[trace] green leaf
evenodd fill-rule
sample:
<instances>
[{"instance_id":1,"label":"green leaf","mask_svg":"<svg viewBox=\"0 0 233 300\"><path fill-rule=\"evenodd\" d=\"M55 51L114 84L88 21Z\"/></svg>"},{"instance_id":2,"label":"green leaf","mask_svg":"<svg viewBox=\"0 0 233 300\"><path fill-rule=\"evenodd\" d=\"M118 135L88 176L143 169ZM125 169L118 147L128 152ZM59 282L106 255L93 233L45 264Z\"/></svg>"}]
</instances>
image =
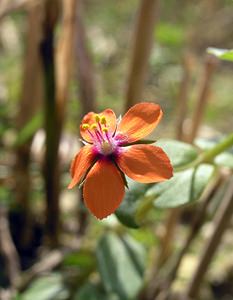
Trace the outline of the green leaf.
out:
<instances>
[{"instance_id":1,"label":"green leaf","mask_svg":"<svg viewBox=\"0 0 233 300\"><path fill-rule=\"evenodd\" d=\"M187 164L196 159L198 155L198 153L197 149L193 146L189 144L174 140L168 139L162 139L155 143L157 144L154 145L161 147L166 153L170 159L172 164L174 168L182 166Z\"/></svg>"},{"instance_id":2,"label":"green leaf","mask_svg":"<svg viewBox=\"0 0 233 300\"><path fill-rule=\"evenodd\" d=\"M160 22L157 27L155 35L156 35L156 40L163 45L169 46L180 47L183 43L185 39L185 32L184 28L178 25L179 24L174 24L162 22Z\"/></svg>"},{"instance_id":3,"label":"green leaf","mask_svg":"<svg viewBox=\"0 0 233 300\"><path fill-rule=\"evenodd\" d=\"M13 297L12 300L22 300L23 299L17 291L16 293Z\"/></svg>"},{"instance_id":4,"label":"green leaf","mask_svg":"<svg viewBox=\"0 0 233 300\"><path fill-rule=\"evenodd\" d=\"M11 198L11 194L10 190L6 187L4 186L0 186L0 205L8 206L10 204ZM0 171L2 171L1 168L0 166ZM1 180L1 175L0 178Z\"/></svg>"},{"instance_id":5,"label":"green leaf","mask_svg":"<svg viewBox=\"0 0 233 300\"><path fill-rule=\"evenodd\" d=\"M16 139L15 146L23 145L21 144L23 144L31 138L34 134L42 125L43 120L43 116L41 112L40 112L33 116L32 118L21 130L18 134L17 141Z\"/></svg>"},{"instance_id":6,"label":"green leaf","mask_svg":"<svg viewBox=\"0 0 233 300\"><path fill-rule=\"evenodd\" d=\"M68 295L68 292L63 282L63 278L62 278L61 274L53 273L55 274L48 275L37 279L32 282L29 287L24 293L20 295L20 300L55 300L53 299L60 300L67 299Z\"/></svg>"},{"instance_id":7,"label":"green leaf","mask_svg":"<svg viewBox=\"0 0 233 300\"><path fill-rule=\"evenodd\" d=\"M132 228L137 228L140 226L139 225L135 219L135 215L138 205L138 204L142 198L143 198L146 191L146 190L152 185L139 183L127 178L128 185L129 189L126 190L126 193L121 205L120 206L115 213L120 222L126 226Z\"/></svg>"},{"instance_id":8,"label":"green leaf","mask_svg":"<svg viewBox=\"0 0 233 300\"><path fill-rule=\"evenodd\" d=\"M72 300L108 300L107 296L102 293L99 291L97 286L91 283L85 283L87 284L83 285L73 297Z\"/></svg>"},{"instance_id":9,"label":"green leaf","mask_svg":"<svg viewBox=\"0 0 233 300\"><path fill-rule=\"evenodd\" d=\"M226 152L225 152L221 154L216 157L214 161L215 161L216 164L222 166L227 167L233 169L233 154Z\"/></svg>"},{"instance_id":10,"label":"green leaf","mask_svg":"<svg viewBox=\"0 0 233 300\"><path fill-rule=\"evenodd\" d=\"M229 150L222 153L215 157L214 162L215 164L233 169L233 148L229 149ZM202 139L200 138L195 140L195 144L199 147L204 150L210 149L216 145L218 144L218 140L212 140Z\"/></svg>"},{"instance_id":11,"label":"green leaf","mask_svg":"<svg viewBox=\"0 0 233 300\"><path fill-rule=\"evenodd\" d=\"M107 233L100 241L97 248L97 259L100 273L103 284L105 288L108 293L115 293L119 296L121 300L126 300L135 299L143 284L142 269L144 264L145 252L143 248L138 250L141 245L135 241L129 241L129 238L120 239L116 234L112 233Z\"/></svg>"},{"instance_id":12,"label":"green leaf","mask_svg":"<svg viewBox=\"0 0 233 300\"><path fill-rule=\"evenodd\" d=\"M89 282L85 284L73 295L72 300L122 300L116 294L112 293L106 294L100 287L95 284Z\"/></svg>"},{"instance_id":13,"label":"green leaf","mask_svg":"<svg viewBox=\"0 0 233 300\"><path fill-rule=\"evenodd\" d=\"M213 178L215 168L211 165L206 164L202 164L195 169L189 169L185 171L177 173L169 180L155 185L147 191L145 197L147 197L154 201L154 206L161 208L170 208L175 207L189 203L194 201L198 199L201 195L209 182Z\"/></svg>"},{"instance_id":14,"label":"green leaf","mask_svg":"<svg viewBox=\"0 0 233 300\"><path fill-rule=\"evenodd\" d=\"M95 266L95 257L94 257L92 252L82 250L66 255L63 261L63 265L66 266L72 267L73 266L77 268L88 268L88 269L93 267L94 264Z\"/></svg>"},{"instance_id":15,"label":"green leaf","mask_svg":"<svg viewBox=\"0 0 233 300\"><path fill-rule=\"evenodd\" d=\"M129 253L134 264L137 269L139 274L143 277L145 268L146 266L145 261L146 263L145 251L144 247L133 238L129 235L125 235L122 239L123 242L125 247L127 248L128 253Z\"/></svg>"},{"instance_id":16,"label":"green leaf","mask_svg":"<svg viewBox=\"0 0 233 300\"><path fill-rule=\"evenodd\" d=\"M209 47L208 49L207 47L207 51L208 53L213 55L217 57L222 60L233 61L233 49L222 49Z\"/></svg>"}]
</instances>

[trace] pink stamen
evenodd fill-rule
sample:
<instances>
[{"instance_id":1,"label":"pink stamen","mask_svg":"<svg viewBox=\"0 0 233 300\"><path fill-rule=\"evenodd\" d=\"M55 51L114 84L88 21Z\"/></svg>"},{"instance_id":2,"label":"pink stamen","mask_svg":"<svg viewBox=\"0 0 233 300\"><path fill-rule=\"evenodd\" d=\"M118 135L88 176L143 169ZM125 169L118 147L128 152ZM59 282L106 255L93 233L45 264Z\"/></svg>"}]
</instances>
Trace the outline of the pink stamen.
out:
<instances>
[{"instance_id":1,"label":"pink stamen","mask_svg":"<svg viewBox=\"0 0 233 300\"><path fill-rule=\"evenodd\" d=\"M101 142L105 140L104 139L101 133L97 130L95 130L95 133L97 138L100 143L103 143Z\"/></svg>"},{"instance_id":2,"label":"pink stamen","mask_svg":"<svg viewBox=\"0 0 233 300\"><path fill-rule=\"evenodd\" d=\"M101 133L102 133L102 128L100 122L98 122L98 126Z\"/></svg>"},{"instance_id":3,"label":"pink stamen","mask_svg":"<svg viewBox=\"0 0 233 300\"><path fill-rule=\"evenodd\" d=\"M87 130L90 135L93 140L94 138L94 136L88 128Z\"/></svg>"},{"instance_id":4,"label":"pink stamen","mask_svg":"<svg viewBox=\"0 0 233 300\"><path fill-rule=\"evenodd\" d=\"M109 143L111 143L110 138L107 131L106 133L105 131L105 135Z\"/></svg>"}]
</instances>

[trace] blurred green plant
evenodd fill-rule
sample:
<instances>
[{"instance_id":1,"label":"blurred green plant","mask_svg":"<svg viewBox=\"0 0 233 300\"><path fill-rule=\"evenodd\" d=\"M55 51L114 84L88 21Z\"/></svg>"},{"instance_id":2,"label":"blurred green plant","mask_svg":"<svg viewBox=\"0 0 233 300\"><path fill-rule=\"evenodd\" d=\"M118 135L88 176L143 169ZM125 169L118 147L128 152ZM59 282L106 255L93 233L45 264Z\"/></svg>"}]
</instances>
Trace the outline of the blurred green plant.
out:
<instances>
[{"instance_id":1,"label":"blurred green plant","mask_svg":"<svg viewBox=\"0 0 233 300\"><path fill-rule=\"evenodd\" d=\"M160 22L157 27L156 30L155 35L156 41L165 46L178 48L182 46L184 44L185 38L185 28L177 24L173 24L165 22Z\"/></svg>"},{"instance_id":2,"label":"blurred green plant","mask_svg":"<svg viewBox=\"0 0 233 300\"><path fill-rule=\"evenodd\" d=\"M233 61L233 49L226 49L214 48L211 47L207 48L207 53L211 54L222 60L231 61Z\"/></svg>"}]
</instances>

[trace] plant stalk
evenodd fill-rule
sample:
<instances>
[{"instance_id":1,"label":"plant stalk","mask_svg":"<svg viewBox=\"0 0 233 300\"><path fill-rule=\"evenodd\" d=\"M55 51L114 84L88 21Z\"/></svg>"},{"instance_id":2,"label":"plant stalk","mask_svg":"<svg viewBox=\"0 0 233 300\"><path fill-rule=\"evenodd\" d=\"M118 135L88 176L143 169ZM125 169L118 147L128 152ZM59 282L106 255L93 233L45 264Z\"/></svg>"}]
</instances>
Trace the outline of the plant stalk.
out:
<instances>
[{"instance_id":1,"label":"plant stalk","mask_svg":"<svg viewBox=\"0 0 233 300\"><path fill-rule=\"evenodd\" d=\"M191 281L186 292L187 297L191 299L197 299L197 298L202 281L203 283L203 278L212 259L215 253L228 226L232 216L233 212L233 177L231 177L228 187L215 217L213 221L214 227L212 234L204 249L197 268Z\"/></svg>"},{"instance_id":2,"label":"plant stalk","mask_svg":"<svg viewBox=\"0 0 233 300\"><path fill-rule=\"evenodd\" d=\"M233 133L231 134L230 134L224 139L212 148L205 151L200 154L197 159L190 163L180 167L174 169L176 170L173 171L178 172L183 171L190 168L194 168L201 164L202 163L212 163L215 157L223 152L233 146Z\"/></svg>"}]
</instances>

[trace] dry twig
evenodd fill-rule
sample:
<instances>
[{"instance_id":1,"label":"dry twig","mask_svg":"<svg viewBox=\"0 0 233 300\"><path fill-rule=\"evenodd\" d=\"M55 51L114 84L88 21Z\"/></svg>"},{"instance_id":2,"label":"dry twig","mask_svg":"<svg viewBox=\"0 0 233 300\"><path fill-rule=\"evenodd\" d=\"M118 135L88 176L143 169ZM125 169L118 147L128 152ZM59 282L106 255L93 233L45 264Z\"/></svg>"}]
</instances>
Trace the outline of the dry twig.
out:
<instances>
[{"instance_id":1,"label":"dry twig","mask_svg":"<svg viewBox=\"0 0 233 300\"><path fill-rule=\"evenodd\" d=\"M56 103L56 83L55 64L54 43L55 27L57 22L59 10L59 5L58 0L47 0L45 3L45 16L43 24L43 38L41 44L41 53L43 66L45 93L45 125L46 141L45 156L43 170L45 183L46 197L46 229L50 244L55 248L58 244L58 239L60 223L59 215L59 195L60 189L59 174L60 176L59 168L58 147L59 149L60 127L58 113Z\"/></svg>"},{"instance_id":2,"label":"dry twig","mask_svg":"<svg viewBox=\"0 0 233 300\"><path fill-rule=\"evenodd\" d=\"M180 87L177 104L177 123L176 130L177 128L177 133L176 135L178 140L184 140L184 136L185 132L184 127L184 122L187 114L188 106L188 96L189 88L191 77L192 59L191 55L188 53L184 55L183 64L183 76L181 82Z\"/></svg>"},{"instance_id":3,"label":"dry twig","mask_svg":"<svg viewBox=\"0 0 233 300\"><path fill-rule=\"evenodd\" d=\"M5 265L9 281L11 286L14 287L16 284L19 278L20 272L20 264L19 257L12 239L9 227L6 207L0 206L0 252L2 256L3 256L5 261Z\"/></svg>"},{"instance_id":4,"label":"dry twig","mask_svg":"<svg viewBox=\"0 0 233 300\"><path fill-rule=\"evenodd\" d=\"M134 43L132 52L132 58L130 66L128 80L126 90L126 98L125 111L139 100L141 100L144 82L146 75L147 67L150 54L153 42L155 26L156 22L158 18L159 4L159 0L141 0L137 21L135 29L134 38Z\"/></svg>"},{"instance_id":5,"label":"dry twig","mask_svg":"<svg viewBox=\"0 0 233 300\"><path fill-rule=\"evenodd\" d=\"M21 96L19 102L19 109L17 118L17 122L19 133L35 115L36 111L41 103L43 93L42 84L42 74L39 48L42 37L41 26L42 28L42 17L43 17L41 5L35 5L28 9L27 43L24 63L24 67ZM15 180L15 193L16 201L20 207L23 215L23 224L21 244L22 248L26 246L30 240L32 222L31 217L29 196L31 183L29 169L32 136L29 139L22 144L18 145L16 149Z\"/></svg>"},{"instance_id":6,"label":"dry twig","mask_svg":"<svg viewBox=\"0 0 233 300\"><path fill-rule=\"evenodd\" d=\"M68 97L70 79L71 75L71 67L73 63L74 45L75 36L76 28L76 20L75 18L77 7L79 0L62 0L62 8L63 16L62 20L60 38L57 46L56 57L56 100L59 120L58 120L60 128L62 125L64 120L65 108L65 103Z\"/></svg>"},{"instance_id":7,"label":"dry twig","mask_svg":"<svg viewBox=\"0 0 233 300\"><path fill-rule=\"evenodd\" d=\"M157 296L161 297L161 299L165 299L169 298L170 292L170 288L176 275L183 257L184 257L192 242L197 235L205 219L207 209L211 200L221 184L223 180L222 175L216 177L203 195L201 201L201 207L197 211L194 217L189 234L185 240L183 245L178 254L171 256L167 261L163 261L165 265L162 268L158 269L157 264L154 270L148 285L140 300L154 300Z\"/></svg>"},{"instance_id":8,"label":"dry twig","mask_svg":"<svg viewBox=\"0 0 233 300\"><path fill-rule=\"evenodd\" d=\"M65 248L53 250L48 253L45 255L29 269L23 273L19 281L18 282L17 287L19 291L23 291L28 285L34 279L44 273L52 271L55 268L63 261L64 257L75 252L79 251L81 246L81 239L77 239L75 245L71 248Z\"/></svg>"},{"instance_id":9,"label":"dry twig","mask_svg":"<svg viewBox=\"0 0 233 300\"><path fill-rule=\"evenodd\" d=\"M199 128L201 124L204 114L209 94L210 87L212 76L214 72L217 65L218 60L214 57L210 55L207 55L205 62L203 76L201 80L200 94L199 94L195 110L193 115L192 120L191 128L189 136L187 137L187 141L191 143L193 142L198 133Z\"/></svg>"},{"instance_id":10,"label":"dry twig","mask_svg":"<svg viewBox=\"0 0 233 300\"><path fill-rule=\"evenodd\" d=\"M79 0L79 4L78 8L76 12L76 24L77 28L76 43L76 48L75 46L77 61L77 73L79 84L79 92L82 111L82 115L83 115L90 111L95 111L96 105L96 96L95 77L94 75L95 73L91 55L89 52L87 40L86 32L82 16L83 14L83 4L82 0Z\"/></svg>"},{"instance_id":11,"label":"dry twig","mask_svg":"<svg viewBox=\"0 0 233 300\"><path fill-rule=\"evenodd\" d=\"M213 257L217 250L218 246L219 246L224 233L225 233L231 219L233 212L233 175L229 182L228 187L213 221L214 227L211 235L204 249L202 254L198 265L196 271L195 269L194 275L186 292L186 296L191 299L196 299L198 295L201 284L206 273L208 267Z\"/></svg>"}]
</instances>

